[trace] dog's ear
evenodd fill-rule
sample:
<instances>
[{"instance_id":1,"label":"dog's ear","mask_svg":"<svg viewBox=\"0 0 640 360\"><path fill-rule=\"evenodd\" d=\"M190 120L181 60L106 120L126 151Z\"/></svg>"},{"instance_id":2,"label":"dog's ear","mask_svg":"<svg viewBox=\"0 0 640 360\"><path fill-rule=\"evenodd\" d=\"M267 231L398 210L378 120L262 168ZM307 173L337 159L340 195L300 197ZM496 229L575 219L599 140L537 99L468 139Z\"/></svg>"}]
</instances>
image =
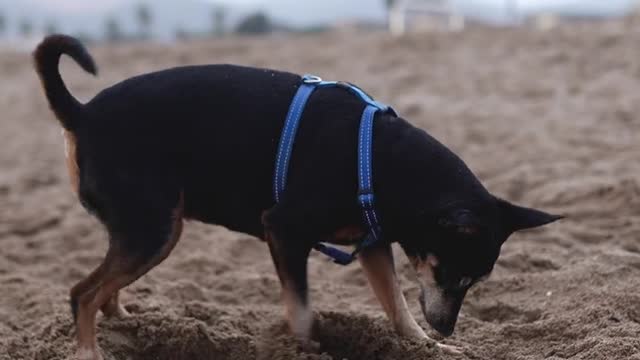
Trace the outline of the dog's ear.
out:
<instances>
[{"instance_id":1,"label":"dog's ear","mask_svg":"<svg viewBox=\"0 0 640 360\"><path fill-rule=\"evenodd\" d=\"M564 216L550 214L534 209L518 206L501 199L498 199L498 206L503 225L508 234L521 230L542 226L563 218Z\"/></svg>"},{"instance_id":2,"label":"dog's ear","mask_svg":"<svg viewBox=\"0 0 640 360\"><path fill-rule=\"evenodd\" d=\"M450 231L453 231L460 234L469 235L477 234L481 228L480 220L469 210L465 209L456 209L438 218L438 225Z\"/></svg>"}]
</instances>

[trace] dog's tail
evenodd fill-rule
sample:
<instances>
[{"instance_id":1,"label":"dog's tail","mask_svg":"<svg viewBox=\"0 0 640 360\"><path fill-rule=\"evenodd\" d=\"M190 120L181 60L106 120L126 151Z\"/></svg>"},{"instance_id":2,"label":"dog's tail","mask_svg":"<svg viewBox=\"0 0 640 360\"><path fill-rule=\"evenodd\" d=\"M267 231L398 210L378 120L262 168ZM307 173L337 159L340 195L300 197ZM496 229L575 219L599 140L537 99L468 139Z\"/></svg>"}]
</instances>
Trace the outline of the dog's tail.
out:
<instances>
[{"instance_id":1,"label":"dog's tail","mask_svg":"<svg viewBox=\"0 0 640 360\"><path fill-rule=\"evenodd\" d=\"M73 131L76 127L75 121L79 118L83 109L83 105L70 94L63 81L58 69L60 57L64 54L68 55L86 71L97 76L97 68L93 59L84 46L76 39L72 37L64 35L52 35L45 38L38 46L33 54L34 64L39 76L47 98L51 108L54 112L64 128L69 131Z\"/></svg>"}]
</instances>

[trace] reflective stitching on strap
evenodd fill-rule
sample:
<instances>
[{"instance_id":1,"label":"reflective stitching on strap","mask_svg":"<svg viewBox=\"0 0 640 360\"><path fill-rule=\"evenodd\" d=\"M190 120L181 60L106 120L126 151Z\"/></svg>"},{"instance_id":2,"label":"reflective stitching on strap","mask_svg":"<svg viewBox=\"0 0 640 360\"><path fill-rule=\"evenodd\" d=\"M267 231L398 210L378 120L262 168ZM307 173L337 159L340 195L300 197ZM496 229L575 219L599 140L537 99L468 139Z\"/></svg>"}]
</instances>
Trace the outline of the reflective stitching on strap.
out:
<instances>
[{"instance_id":1,"label":"reflective stitching on strap","mask_svg":"<svg viewBox=\"0 0 640 360\"><path fill-rule=\"evenodd\" d=\"M281 184L281 191L284 190L285 185L286 181L286 175L288 171L287 166L293 146L293 134L297 128L301 114L301 104L306 101L305 92L297 100L293 105L293 119L296 119L296 121L292 121L290 125L287 130L287 148L289 151L284 152L283 165L282 167L283 175L280 180ZM302 85L306 87L309 85Z\"/></svg>"},{"instance_id":2,"label":"reflective stitching on strap","mask_svg":"<svg viewBox=\"0 0 640 360\"><path fill-rule=\"evenodd\" d=\"M276 195L279 197L279 193L284 190L286 171L285 167L282 161L286 161L287 155L287 151L291 149L290 141L291 143L291 136L290 138L291 129L295 127L294 123L297 116L300 100L304 94L303 92L299 92L298 95L294 99L292 106L291 116L290 116L285 124L283 139L284 146L282 147L283 151L279 153L278 162L278 169L276 172L276 184L279 185ZM280 168L284 173L280 176ZM307 87L304 83L301 87ZM279 175L281 180L278 180Z\"/></svg>"},{"instance_id":3,"label":"reflective stitching on strap","mask_svg":"<svg viewBox=\"0 0 640 360\"><path fill-rule=\"evenodd\" d=\"M364 163L363 159L364 149L364 142L362 141L363 137L364 127L360 125L359 134L359 139L358 143L359 149L358 157L359 185L359 190L362 189L364 182L365 184L364 177L364 169L363 171ZM361 125L363 120L364 119L361 119Z\"/></svg>"},{"instance_id":4,"label":"reflective stitching on strap","mask_svg":"<svg viewBox=\"0 0 640 360\"><path fill-rule=\"evenodd\" d=\"M360 199L363 209L364 216L370 228L371 235L377 240L378 238L379 221L374 207L374 198L372 184L372 137L373 121L376 113L379 109L369 104L364 110L361 121L361 136L359 142L359 149L361 153L359 157L360 181L359 189Z\"/></svg>"},{"instance_id":5,"label":"reflective stitching on strap","mask_svg":"<svg viewBox=\"0 0 640 360\"><path fill-rule=\"evenodd\" d=\"M275 176L274 183L274 199L279 202L281 193L283 192L286 184L286 177L288 170L288 164L292 150L296 131L305 105L308 99L315 89L315 86L303 83L299 87L293 100L286 119L279 145L278 155L277 153Z\"/></svg>"}]
</instances>

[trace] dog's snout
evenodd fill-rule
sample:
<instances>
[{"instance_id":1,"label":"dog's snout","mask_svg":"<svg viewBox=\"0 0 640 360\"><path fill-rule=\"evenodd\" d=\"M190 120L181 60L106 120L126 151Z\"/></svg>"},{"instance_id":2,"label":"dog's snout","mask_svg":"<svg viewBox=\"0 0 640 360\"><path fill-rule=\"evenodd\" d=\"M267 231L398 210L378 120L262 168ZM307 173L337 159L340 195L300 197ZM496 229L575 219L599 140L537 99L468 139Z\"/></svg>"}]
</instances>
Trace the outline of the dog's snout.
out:
<instances>
[{"instance_id":1,"label":"dog's snout","mask_svg":"<svg viewBox=\"0 0 640 360\"><path fill-rule=\"evenodd\" d=\"M435 330L441 335L445 337L448 337L452 335L454 331L457 318L457 316L451 317L444 316L438 315L429 315L425 314L425 317L430 326Z\"/></svg>"},{"instance_id":2,"label":"dog's snout","mask_svg":"<svg viewBox=\"0 0 640 360\"><path fill-rule=\"evenodd\" d=\"M465 295L452 297L444 295L443 292L435 289L423 289L420 294L419 299L423 314L428 324L435 330L444 337L448 337L453 334L457 320L463 296Z\"/></svg>"}]
</instances>

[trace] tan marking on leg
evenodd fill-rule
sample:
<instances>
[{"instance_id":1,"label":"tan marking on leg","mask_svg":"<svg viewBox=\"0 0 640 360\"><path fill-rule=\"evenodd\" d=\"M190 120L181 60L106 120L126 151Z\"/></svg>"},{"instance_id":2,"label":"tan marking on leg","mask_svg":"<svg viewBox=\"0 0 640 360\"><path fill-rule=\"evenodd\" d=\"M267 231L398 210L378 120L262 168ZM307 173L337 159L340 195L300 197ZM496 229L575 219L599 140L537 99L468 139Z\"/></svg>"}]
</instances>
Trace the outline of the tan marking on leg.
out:
<instances>
[{"instance_id":1,"label":"tan marking on leg","mask_svg":"<svg viewBox=\"0 0 640 360\"><path fill-rule=\"evenodd\" d=\"M79 185L79 168L77 162L76 143L76 139L75 134L69 131L63 129L62 132L63 132L65 152L66 163L70 181L73 191L77 193Z\"/></svg>"},{"instance_id":2,"label":"tan marking on leg","mask_svg":"<svg viewBox=\"0 0 640 360\"><path fill-rule=\"evenodd\" d=\"M290 329L294 336L305 341L310 339L311 331L313 323L313 316L308 306L302 303L296 293L287 285L287 281L284 282L282 291L282 295L285 305L286 316Z\"/></svg>"},{"instance_id":3,"label":"tan marking on leg","mask_svg":"<svg viewBox=\"0 0 640 360\"><path fill-rule=\"evenodd\" d=\"M92 287L96 286L96 279L100 278L105 268L104 264L107 261L105 257L105 260L85 278L80 281L75 285L74 285L70 291L70 296L73 301L77 301L80 296L85 293L89 291ZM107 253L106 257L110 256Z\"/></svg>"},{"instance_id":4,"label":"tan marking on leg","mask_svg":"<svg viewBox=\"0 0 640 360\"><path fill-rule=\"evenodd\" d=\"M150 259L145 263L139 263L116 251L105 258L104 269L96 275L94 281L97 285L79 297L78 314L76 325L77 329L78 357L85 356L81 359L96 360L102 360L96 341L95 319L97 311L121 289L127 286L146 273L165 259L178 242L182 231L183 225L184 198L182 193L180 201L173 214L174 222L170 238L154 257Z\"/></svg>"},{"instance_id":5,"label":"tan marking on leg","mask_svg":"<svg viewBox=\"0 0 640 360\"><path fill-rule=\"evenodd\" d=\"M111 271L107 271L101 285L82 295L80 298L77 323L77 340L78 344L77 357L85 359L98 360L102 359L96 340L95 317L98 310L112 295L116 291L134 281L138 277L133 274L124 274L113 266Z\"/></svg>"},{"instance_id":6,"label":"tan marking on leg","mask_svg":"<svg viewBox=\"0 0 640 360\"><path fill-rule=\"evenodd\" d=\"M359 257L362 266L372 288L388 317L393 324L397 332L405 336L417 338L428 338L424 331L417 323L409 311L404 294L399 286L395 271L392 252L390 246L386 245L385 247L379 247L363 251Z\"/></svg>"}]
</instances>

